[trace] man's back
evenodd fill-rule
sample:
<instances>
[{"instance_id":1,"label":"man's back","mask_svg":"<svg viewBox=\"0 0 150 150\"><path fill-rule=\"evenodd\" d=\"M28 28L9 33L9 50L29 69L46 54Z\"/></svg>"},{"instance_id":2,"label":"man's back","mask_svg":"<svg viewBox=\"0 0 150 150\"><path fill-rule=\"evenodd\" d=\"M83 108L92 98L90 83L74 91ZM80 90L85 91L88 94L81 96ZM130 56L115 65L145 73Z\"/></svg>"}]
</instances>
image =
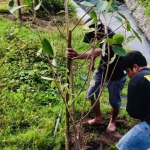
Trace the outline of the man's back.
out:
<instances>
[{"instance_id":1,"label":"man's back","mask_svg":"<svg viewBox=\"0 0 150 150\"><path fill-rule=\"evenodd\" d=\"M128 103L127 110L132 117L143 120L144 118L144 120L148 117L150 120L150 79L149 81L150 75L150 68L144 68L131 78L130 83L129 81L128 92Z\"/></svg>"}]
</instances>

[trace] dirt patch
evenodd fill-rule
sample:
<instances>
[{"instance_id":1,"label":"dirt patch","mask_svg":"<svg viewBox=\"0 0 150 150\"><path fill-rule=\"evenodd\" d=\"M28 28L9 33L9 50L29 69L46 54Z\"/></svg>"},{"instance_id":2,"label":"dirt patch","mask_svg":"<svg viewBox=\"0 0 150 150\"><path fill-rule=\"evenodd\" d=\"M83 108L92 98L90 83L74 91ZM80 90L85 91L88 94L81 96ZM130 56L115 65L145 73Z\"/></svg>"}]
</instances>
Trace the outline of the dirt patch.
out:
<instances>
[{"instance_id":1,"label":"dirt patch","mask_svg":"<svg viewBox=\"0 0 150 150\"><path fill-rule=\"evenodd\" d=\"M38 17L34 20L33 21L33 16L31 16L27 14L22 14L22 20L21 22L25 24L31 24L32 26L32 27L44 30L53 30L57 27L56 26L60 27L58 26L65 26L65 21L64 17L61 16L63 15L57 15L50 17L46 16L42 17ZM16 21L18 19L16 18L11 14L9 13L0 13L0 17L1 16L8 19L12 21Z\"/></svg>"},{"instance_id":2,"label":"dirt patch","mask_svg":"<svg viewBox=\"0 0 150 150\"><path fill-rule=\"evenodd\" d=\"M84 150L113 150L117 149L116 146L116 144L123 135L124 134L120 134L120 130L125 130L123 129L129 130L130 128L127 123L124 119L119 119L119 117L116 121L117 130L116 131L112 133L108 133L106 132L107 126L108 124L106 123L102 125L90 125L86 122L91 118L86 118L82 123L82 134L84 138L83 137L80 141L80 145L84 146L81 148ZM70 143L70 149L72 150L76 150L76 148L74 140L74 136L72 133Z\"/></svg>"}]
</instances>

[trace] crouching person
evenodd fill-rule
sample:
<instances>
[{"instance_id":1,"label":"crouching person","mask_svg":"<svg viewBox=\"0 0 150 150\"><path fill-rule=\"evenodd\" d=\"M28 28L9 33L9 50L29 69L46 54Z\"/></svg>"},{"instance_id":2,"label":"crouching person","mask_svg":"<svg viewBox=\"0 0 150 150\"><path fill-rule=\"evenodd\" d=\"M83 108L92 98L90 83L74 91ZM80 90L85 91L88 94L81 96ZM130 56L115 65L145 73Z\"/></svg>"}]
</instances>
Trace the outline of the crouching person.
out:
<instances>
[{"instance_id":1,"label":"crouching person","mask_svg":"<svg viewBox=\"0 0 150 150\"><path fill-rule=\"evenodd\" d=\"M118 149L121 150L148 150L150 147L150 68L147 67L147 63L145 58L140 52L136 51L131 51L133 52L128 53L124 60L124 68L127 72L128 75L130 79L128 86L127 105L126 109L130 116L141 121L140 123L136 125L121 138L117 145Z\"/></svg>"}]
</instances>

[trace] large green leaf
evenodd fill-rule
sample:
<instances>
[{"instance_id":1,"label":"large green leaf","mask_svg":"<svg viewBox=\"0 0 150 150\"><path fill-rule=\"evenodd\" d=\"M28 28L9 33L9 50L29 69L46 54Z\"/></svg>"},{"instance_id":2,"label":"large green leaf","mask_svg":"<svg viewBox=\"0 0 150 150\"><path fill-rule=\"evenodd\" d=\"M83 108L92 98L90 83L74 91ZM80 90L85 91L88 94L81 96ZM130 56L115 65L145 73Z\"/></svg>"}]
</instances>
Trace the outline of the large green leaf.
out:
<instances>
[{"instance_id":1,"label":"large green leaf","mask_svg":"<svg viewBox=\"0 0 150 150\"><path fill-rule=\"evenodd\" d=\"M93 20L92 24L94 24L98 22L97 15L95 11L91 11L90 14L90 15Z\"/></svg>"},{"instance_id":2,"label":"large green leaf","mask_svg":"<svg viewBox=\"0 0 150 150\"><path fill-rule=\"evenodd\" d=\"M109 38L108 38L104 41L107 43L111 45L116 44L117 44L117 41L113 39Z\"/></svg>"},{"instance_id":3,"label":"large green leaf","mask_svg":"<svg viewBox=\"0 0 150 150\"><path fill-rule=\"evenodd\" d=\"M125 49L124 49L121 47L116 45L112 45L112 49L117 55L122 56L126 56L126 52Z\"/></svg>"},{"instance_id":4,"label":"large green leaf","mask_svg":"<svg viewBox=\"0 0 150 150\"><path fill-rule=\"evenodd\" d=\"M124 23L123 22L122 18L118 17L119 16L114 16L120 23Z\"/></svg>"},{"instance_id":5,"label":"large green leaf","mask_svg":"<svg viewBox=\"0 0 150 150\"><path fill-rule=\"evenodd\" d=\"M136 37L132 35L128 37L127 36L126 41L127 43L135 39Z\"/></svg>"},{"instance_id":6,"label":"large green leaf","mask_svg":"<svg viewBox=\"0 0 150 150\"><path fill-rule=\"evenodd\" d=\"M39 10L42 3L42 1L40 1L38 5L33 9L35 10Z\"/></svg>"},{"instance_id":7,"label":"large green leaf","mask_svg":"<svg viewBox=\"0 0 150 150\"><path fill-rule=\"evenodd\" d=\"M128 32L129 30L130 32L131 28L129 21L126 22L126 28Z\"/></svg>"},{"instance_id":8,"label":"large green leaf","mask_svg":"<svg viewBox=\"0 0 150 150\"><path fill-rule=\"evenodd\" d=\"M18 6L8 10L13 14L14 14L15 11L22 8L28 6L26 5L21 5L23 6Z\"/></svg>"},{"instance_id":9,"label":"large green leaf","mask_svg":"<svg viewBox=\"0 0 150 150\"><path fill-rule=\"evenodd\" d=\"M99 11L104 11L106 8L108 4L108 2L106 1L100 1L96 4L98 5L96 6Z\"/></svg>"},{"instance_id":10,"label":"large green leaf","mask_svg":"<svg viewBox=\"0 0 150 150\"><path fill-rule=\"evenodd\" d=\"M113 1L114 0L110 0L108 3L104 13L105 17L109 9L110 8Z\"/></svg>"},{"instance_id":11,"label":"large green leaf","mask_svg":"<svg viewBox=\"0 0 150 150\"><path fill-rule=\"evenodd\" d=\"M97 18L97 16L96 12L92 10L90 13L90 16L93 18Z\"/></svg>"},{"instance_id":12,"label":"large green leaf","mask_svg":"<svg viewBox=\"0 0 150 150\"><path fill-rule=\"evenodd\" d=\"M142 44L142 39L141 38L136 31L132 28L131 30L132 30L134 34L138 39Z\"/></svg>"},{"instance_id":13,"label":"large green leaf","mask_svg":"<svg viewBox=\"0 0 150 150\"><path fill-rule=\"evenodd\" d=\"M8 5L11 9L14 5L14 0L11 0Z\"/></svg>"},{"instance_id":14,"label":"large green leaf","mask_svg":"<svg viewBox=\"0 0 150 150\"><path fill-rule=\"evenodd\" d=\"M119 12L118 13L119 15L126 20L128 19L124 16L124 15Z\"/></svg>"},{"instance_id":15,"label":"large green leaf","mask_svg":"<svg viewBox=\"0 0 150 150\"><path fill-rule=\"evenodd\" d=\"M122 44L124 40L124 35L122 34L115 34L113 37L114 40L117 41L117 44Z\"/></svg>"},{"instance_id":16,"label":"large green leaf","mask_svg":"<svg viewBox=\"0 0 150 150\"><path fill-rule=\"evenodd\" d=\"M24 0L23 2L25 3L23 4L30 5L32 4L32 0Z\"/></svg>"},{"instance_id":17,"label":"large green leaf","mask_svg":"<svg viewBox=\"0 0 150 150\"><path fill-rule=\"evenodd\" d=\"M43 49L49 56L54 56L54 53L52 47L50 43L47 39L43 39L42 43Z\"/></svg>"},{"instance_id":18,"label":"large green leaf","mask_svg":"<svg viewBox=\"0 0 150 150\"><path fill-rule=\"evenodd\" d=\"M83 28L84 32L83 30L84 33L91 32L95 31L95 28L91 28L83 26Z\"/></svg>"}]
</instances>

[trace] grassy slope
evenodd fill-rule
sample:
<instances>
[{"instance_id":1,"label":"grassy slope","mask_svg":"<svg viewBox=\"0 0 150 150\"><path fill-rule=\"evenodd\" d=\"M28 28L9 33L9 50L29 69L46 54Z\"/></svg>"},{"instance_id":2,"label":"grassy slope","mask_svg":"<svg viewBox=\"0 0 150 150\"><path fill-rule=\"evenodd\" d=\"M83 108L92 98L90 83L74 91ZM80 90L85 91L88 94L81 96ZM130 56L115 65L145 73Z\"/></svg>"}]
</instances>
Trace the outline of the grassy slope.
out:
<instances>
[{"instance_id":1,"label":"grassy slope","mask_svg":"<svg viewBox=\"0 0 150 150\"><path fill-rule=\"evenodd\" d=\"M0 149L11 149L9 150L18 149L47 149L50 144L51 138L56 116L59 111L60 107L63 107L62 102L59 98L55 89L56 88L50 88L50 82L40 79L40 74L45 75L49 74L49 68L47 63L44 63L45 57L41 58L36 56L37 51L41 47L39 46L37 36L24 28L18 23L14 23L8 20L1 17L0 20L0 24L2 24L0 31L2 44L0 46L1 55L0 60L1 64L0 79L0 100L1 98L0 105L1 118L0 129L1 129L0 134L1 143L0 144ZM10 35L15 31L19 29L19 33L14 36ZM61 138L59 142L58 147L61 145L63 138ZM33 37L35 40L34 42Z\"/></svg>"}]
</instances>

